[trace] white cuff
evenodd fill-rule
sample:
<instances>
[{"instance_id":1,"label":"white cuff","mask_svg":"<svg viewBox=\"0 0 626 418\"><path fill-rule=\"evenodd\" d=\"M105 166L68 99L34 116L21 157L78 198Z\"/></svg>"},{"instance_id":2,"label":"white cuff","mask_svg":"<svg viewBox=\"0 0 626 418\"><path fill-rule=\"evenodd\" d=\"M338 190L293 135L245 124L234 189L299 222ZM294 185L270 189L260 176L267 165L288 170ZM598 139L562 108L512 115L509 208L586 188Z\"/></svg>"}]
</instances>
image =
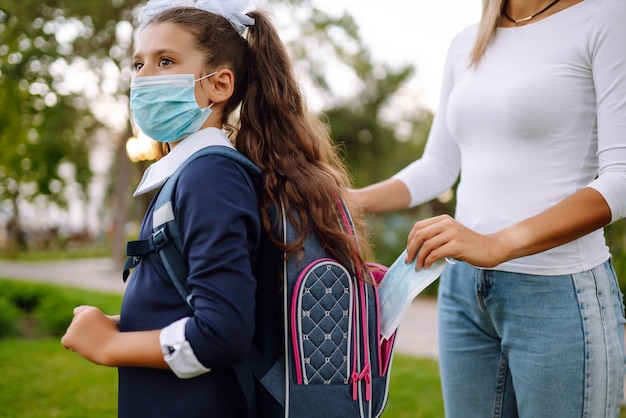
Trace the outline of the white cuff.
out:
<instances>
[{"instance_id":1,"label":"white cuff","mask_svg":"<svg viewBox=\"0 0 626 418\"><path fill-rule=\"evenodd\" d=\"M211 369L204 367L197 358L185 336L185 326L190 317L185 317L169 325L161 330L159 338L165 361L178 378L184 379L191 378L209 372Z\"/></svg>"}]
</instances>

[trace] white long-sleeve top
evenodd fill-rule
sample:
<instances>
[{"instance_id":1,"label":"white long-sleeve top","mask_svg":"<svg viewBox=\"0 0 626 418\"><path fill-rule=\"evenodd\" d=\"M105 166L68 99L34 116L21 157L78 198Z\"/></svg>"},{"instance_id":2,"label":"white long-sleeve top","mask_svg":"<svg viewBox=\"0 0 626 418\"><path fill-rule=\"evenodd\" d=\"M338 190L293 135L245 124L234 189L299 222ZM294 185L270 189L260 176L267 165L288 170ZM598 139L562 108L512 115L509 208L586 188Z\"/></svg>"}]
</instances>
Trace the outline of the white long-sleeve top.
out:
<instances>
[{"instance_id":1,"label":"white long-sleeve top","mask_svg":"<svg viewBox=\"0 0 626 418\"><path fill-rule=\"evenodd\" d=\"M440 103L423 156L396 175L410 190L413 206L432 199L452 186L460 174L455 219L479 233L493 233L544 211L584 187L594 188L603 196L610 208L613 222L626 216L626 23L626 2L622 0L586 0L537 22L518 27L497 29L496 36L477 65L469 66L469 55L473 46L476 25L465 29L451 42L445 67ZM601 229L574 241L538 254L515 259L497 266L498 270L545 275L568 274L585 270L604 262L610 255Z\"/></svg>"}]
</instances>

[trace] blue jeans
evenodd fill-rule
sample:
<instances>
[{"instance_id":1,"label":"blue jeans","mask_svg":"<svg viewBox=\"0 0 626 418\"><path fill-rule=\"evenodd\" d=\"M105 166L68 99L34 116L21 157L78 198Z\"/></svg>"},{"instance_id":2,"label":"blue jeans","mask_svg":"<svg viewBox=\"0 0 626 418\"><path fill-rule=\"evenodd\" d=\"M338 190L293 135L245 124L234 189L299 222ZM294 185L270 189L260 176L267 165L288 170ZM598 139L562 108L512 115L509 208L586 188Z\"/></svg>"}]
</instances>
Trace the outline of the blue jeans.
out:
<instances>
[{"instance_id":1,"label":"blue jeans","mask_svg":"<svg viewBox=\"0 0 626 418\"><path fill-rule=\"evenodd\" d=\"M618 417L623 394L624 360L624 309L621 294L612 264L608 261L586 272L559 276L540 276L478 269L461 262L447 266L440 280L438 304L440 367L446 416L452 418L520 417L533 418Z\"/></svg>"}]
</instances>

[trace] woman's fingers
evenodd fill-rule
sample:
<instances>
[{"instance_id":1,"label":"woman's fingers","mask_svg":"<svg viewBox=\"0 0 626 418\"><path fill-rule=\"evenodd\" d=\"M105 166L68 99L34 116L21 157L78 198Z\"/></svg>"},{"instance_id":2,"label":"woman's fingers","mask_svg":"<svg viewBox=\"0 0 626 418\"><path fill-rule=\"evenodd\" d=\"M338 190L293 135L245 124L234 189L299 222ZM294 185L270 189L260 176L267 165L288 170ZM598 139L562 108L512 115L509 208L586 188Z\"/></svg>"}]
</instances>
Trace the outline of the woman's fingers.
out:
<instances>
[{"instance_id":1,"label":"woman's fingers","mask_svg":"<svg viewBox=\"0 0 626 418\"><path fill-rule=\"evenodd\" d=\"M439 258L450 255L442 253L440 248L448 242L451 229L454 228L456 221L448 215L441 215L415 223L409 235L407 245L407 262L411 262L417 258L416 268L428 267Z\"/></svg>"}]
</instances>

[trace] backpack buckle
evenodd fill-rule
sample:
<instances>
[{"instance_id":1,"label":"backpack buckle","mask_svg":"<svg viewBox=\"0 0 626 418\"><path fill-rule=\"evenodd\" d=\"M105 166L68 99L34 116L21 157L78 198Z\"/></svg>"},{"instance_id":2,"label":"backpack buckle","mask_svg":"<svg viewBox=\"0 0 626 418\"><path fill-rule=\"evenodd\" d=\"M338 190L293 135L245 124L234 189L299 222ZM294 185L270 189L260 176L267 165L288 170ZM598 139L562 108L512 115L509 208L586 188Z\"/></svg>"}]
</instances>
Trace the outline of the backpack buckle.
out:
<instances>
[{"instance_id":1,"label":"backpack buckle","mask_svg":"<svg viewBox=\"0 0 626 418\"><path fill-rule=\"evenodd\" d=\"M155 249L155 251L157 251L164 247L169 243L169 238L168 240L167 235L165 232L165 228L160 228L152 234L152 241L154 245Z\"/></svg>"}]
</instances>

